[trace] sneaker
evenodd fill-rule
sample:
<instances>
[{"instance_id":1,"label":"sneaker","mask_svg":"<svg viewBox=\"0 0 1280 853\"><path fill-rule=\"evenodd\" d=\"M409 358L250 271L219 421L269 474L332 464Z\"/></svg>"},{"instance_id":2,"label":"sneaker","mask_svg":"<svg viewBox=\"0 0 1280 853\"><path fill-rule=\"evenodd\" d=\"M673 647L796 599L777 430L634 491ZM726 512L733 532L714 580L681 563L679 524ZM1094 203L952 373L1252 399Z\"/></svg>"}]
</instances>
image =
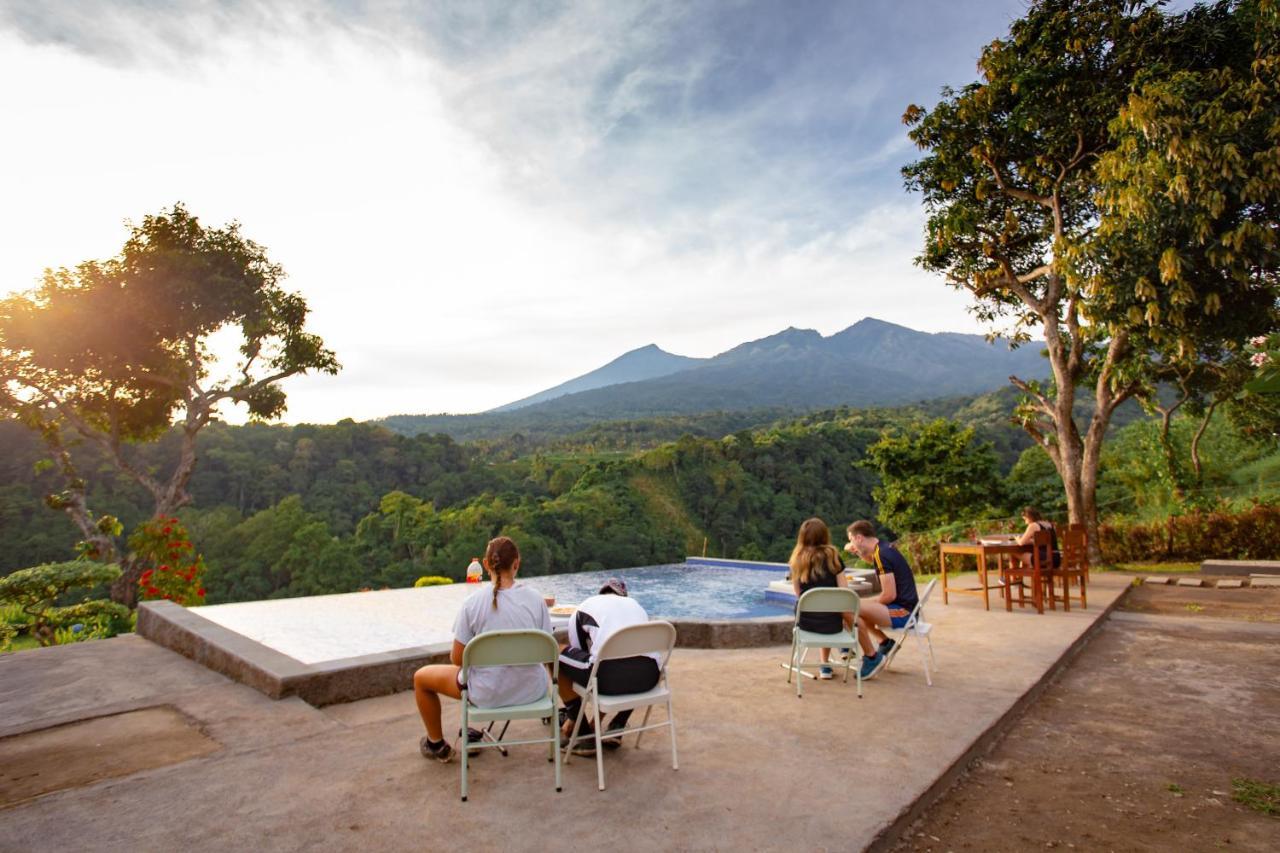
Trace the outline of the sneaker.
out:
<instances>
[{"instance_id":1,"label":"sneaker","mask_svg":"<svg viewBox=\"0 0 1280 853\"><path fill-rule=\"evenodd\" d=\"M886 657L896 644L895 640L891 638L887 638L879 644L877 651L878 654Z\"/></svg>"},{"instance_id":2,"label":"sneaker","mask_svg":"<svg viewBox=\"0 0 1280 853\"><path fill-rule=\"evenodd\" d=\"M832 668L828 666L821 666L819 673L819 678L822 680L831 680L834 676Z\"/></svg>"},{"instance_id":3,"label":"sneaker","mask_svg":"<svg viewBox=\"0 0 1280 853\"><path fill-rule=\"evenodd\" d=\"M876 654L870 657L864 657L860 675L863 680L871 678L879 672L883 667L886 661L886 656L878 651Z\"/></svg>"},{"instance_id":4,"label":"sneaker","mask_svg":"<svg viewBox=\"0 0 1280 853\"><path fill-rule=\"evenodd\" d=\"M454 751L447 741L443 740L433 743L427 736L423 736L420 740L420 751L423 756L446 764L452 761Z\"/></svg>"},{"instance_id":5,"label":"sneaker","mask_svg":"<svg viewBox=\"0 0 1280 853\"><path fill-rule=\"evenodd\" d=\"M622 713L615 715L606 728L606 732L618 731L625 728L628 721L627 717ZM603 738L602 744L606 750L613 751L622 747L622 740L621 736Z\"/></svg>"},{"instance_id":6,"label":"sneaker","mask_svg":"<svg viewBox=\"0 0 1280 853\"><path fill-rule=\"evenodd\" d=\"M477 747L471 747L468 745L482 742L484 738L484 732L480 730L472 728L468 728L463 743L468 746L468 757L474 758L481 754L483 750ZM458 736L461 740L463 737L463 733L459 728Z\"/></svg>"},{"instance_id":7,"label":"sneaker","mask_svg":"<svg viewBox=\"0 0 1280 853\"><path fill-rule=\"evenodd\" d=\"M596 751L594 737L594 730L589 722L584 719L580 732L582 738L572 745L571 754L576 756L593 757L596 755Z\"/></svg>"}]
</instances>

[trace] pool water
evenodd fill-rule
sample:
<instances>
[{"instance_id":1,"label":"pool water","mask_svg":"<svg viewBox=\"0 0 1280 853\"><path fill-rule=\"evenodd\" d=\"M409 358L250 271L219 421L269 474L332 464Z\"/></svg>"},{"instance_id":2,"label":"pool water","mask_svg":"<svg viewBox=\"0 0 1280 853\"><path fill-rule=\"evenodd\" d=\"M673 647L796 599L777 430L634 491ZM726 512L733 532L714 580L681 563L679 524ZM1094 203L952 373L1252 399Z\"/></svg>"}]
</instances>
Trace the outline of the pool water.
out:
<instances>
[{"instance_id":1,"label":"pool water","mask_svg":"<svg viewBox=\"0 0 1280 853\"><path fill-rule=\"evenodd\" d=\"M747 568L679 563L611 570L530 577L521 577L522 582L547 595L554 595L560 605L573 605L598 592L606 580L612 577L620 577L627 583L629 596L638 601L652 618L737 619L791 614L794 605L765 601L768 582L785 578L785 568Z\"/></svg>"}]
</instances>

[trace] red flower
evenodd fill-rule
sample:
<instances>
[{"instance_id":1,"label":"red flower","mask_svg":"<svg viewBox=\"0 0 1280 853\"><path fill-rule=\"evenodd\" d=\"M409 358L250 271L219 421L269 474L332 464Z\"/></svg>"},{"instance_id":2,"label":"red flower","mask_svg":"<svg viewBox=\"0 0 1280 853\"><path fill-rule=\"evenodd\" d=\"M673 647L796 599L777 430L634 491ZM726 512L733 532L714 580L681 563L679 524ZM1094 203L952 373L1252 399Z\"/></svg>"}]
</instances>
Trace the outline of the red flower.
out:
<instances>
[{"instance_id":1,"label":"red flower","mask_svg":"<svg viewBox=\"0 0 1280 853\"><path fill-rule=\"evenodd\" d=\"M153 586L149 586L146 590L146 594L152 596L158 595L161 591L159 589Z\"/></svg>"},{"instance_id":2,"label":"red flower","mask_svg":"<svg viewBox=\"0 0 1280 853\"><path fill-rule=\"evenodd\" d=\"M172 527L168 526L167 526L163 528L163 532L166 536L172 532Z\"/></svg>"},{"instance_id":3,"label":"red flower","mask_svg":"<svg viewBox=\"0 0 1280 853\"><path fill-rule=\"evenodd\" d=\"M206 596L206 592L204 588L198 588L196 595L202 598Z\"/></svg>"},{"instance_id":4,"label":"red flower","mask_svg":"<svg viewBox=\"0 0 1280 853\"><path fill-rule=\"evenodd\" d=\"M139 579L139 583L144 583L150 579L154 573L152 569L146 569L141 575Z\"/></svg>"},{"instance_id":5,"label":"red flower","mask_svg":"<svg viewBox=\"0 0 1280 853\"><path fill-rule=\"evenodd\" d=\"M170 569L169 565L165 564L160 566L159 569L160 572L168 572Z\"/></svg>"}]
</instances>

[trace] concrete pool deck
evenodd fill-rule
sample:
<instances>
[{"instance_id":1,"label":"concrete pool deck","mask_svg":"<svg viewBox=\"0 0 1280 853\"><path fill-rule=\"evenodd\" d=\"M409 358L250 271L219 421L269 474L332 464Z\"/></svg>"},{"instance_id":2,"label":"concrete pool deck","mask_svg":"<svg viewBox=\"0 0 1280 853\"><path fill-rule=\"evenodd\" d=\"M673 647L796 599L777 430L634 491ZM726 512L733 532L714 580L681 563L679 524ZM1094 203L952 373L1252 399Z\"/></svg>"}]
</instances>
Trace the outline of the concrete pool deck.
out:
<instances>
[{"instance_id":1,"label":"concrete pool deck","mask_svg":"<svg viewBox=\"0 0 1280 853\"><path fill-rule=\"evenodd\" d=\"M553 846L596 847L604 837L614 849L875 848L887 843L940 793L974 756L981 753L1082 645L1128 587L1130 577L1097 574L1090 587L1090 610L1006 613L997 597L990 613L972 596L930 602L938 669L928 688L915 651L904 647L892 670L867 683L860 701L851 682L806 682L804 700L797 700L780 666L786 647L678 650L670 674L680 746L680 770L672 772L665 731L647 735L643 749L606 754L608 790L596 791L594 761L576 757L565 769L563 794L555 794L545 753L533 747L514 747L509 758L489 753L473 762L470 803L458 802L459 767L424 761L416 751L421 727L409 692L318 708L295 698L275 700L137 636L0 656L0 756L25 733L105 715L158 707L172 707L221 747L209 754L0 805L0 847L47 850L87 846L101 850L228 849L542 849ZM457 703L446 703L445 730L457 730ZM79 745L92 757L95 743Z\"/></svg>"}]
</instances>

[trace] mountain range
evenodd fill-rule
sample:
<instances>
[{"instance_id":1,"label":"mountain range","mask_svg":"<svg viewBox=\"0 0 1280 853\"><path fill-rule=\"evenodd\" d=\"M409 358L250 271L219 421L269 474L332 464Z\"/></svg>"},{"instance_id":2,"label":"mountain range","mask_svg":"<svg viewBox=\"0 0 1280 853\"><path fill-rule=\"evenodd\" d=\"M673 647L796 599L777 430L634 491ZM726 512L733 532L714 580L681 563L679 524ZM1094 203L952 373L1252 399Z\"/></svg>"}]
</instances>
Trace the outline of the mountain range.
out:
<instances>
[{"instance_id":1,"label":"mountain range","mask_svg":"<svg viewBox=\"0 0 1280 853\"><path fill-rule=\"evenodd\" d=\"M525 421L614 420L725 411L777 409L805 411L843 406L888 406L938 398L977 394L1007 386L1011 373L1028 380L1048 376L1048 364L1035 344L1011 350L1007 341L957 333L925 333L869 317L826 338L815 330L789 328L759 340L743 343L711 358L699 359L669 353L652 344L626 353L601 367L556 386L477 415L394 415L382 422L399 432L454 431L462 420L474 419L519 430Z\"/></svg>"},{"instance_id":2,"label":"mountain range","mask_svg":"<svg viewBox=\"0 0 1280 853\"><path fill-rule=\"evenodd\" d=\"M983 336L952 333L924 333L869 317L827 338L813 330L790 328L765 338L740 345L709 359L695 359L667 353L654 345L631 351L598 369L550 389L493 410L506 411L534 408L562 412L611 409L630 414L664 414L771 407L803 408L884 405L985 392L1006 384L1011 373L1035 379L1047 374L1047 363L1036 347L1010 349L1005 341L988 342Z\"/></svg>"}]
</instances>

